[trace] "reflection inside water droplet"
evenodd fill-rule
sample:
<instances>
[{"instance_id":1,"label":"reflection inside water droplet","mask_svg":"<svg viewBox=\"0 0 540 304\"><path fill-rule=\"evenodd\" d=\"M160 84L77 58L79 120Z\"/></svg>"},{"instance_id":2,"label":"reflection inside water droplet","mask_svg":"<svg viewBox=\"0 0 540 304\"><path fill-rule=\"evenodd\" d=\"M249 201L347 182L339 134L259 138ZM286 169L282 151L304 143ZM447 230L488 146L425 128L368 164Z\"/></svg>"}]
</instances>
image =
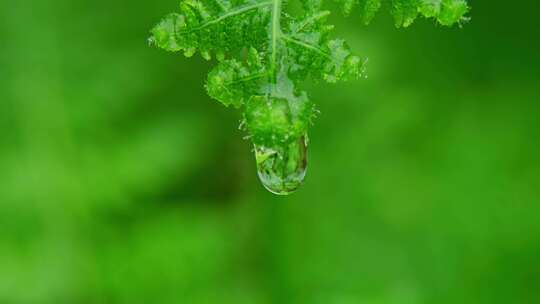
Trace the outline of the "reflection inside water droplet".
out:
<instances>
[{"instance_id":1,"label":"reflection inside water droplet","mask_svg":"<svg viewBox=\"0 0 540 304\"><path fill-rule=\"evenodd\" d=\"M275 147L268 147L255 145L255 150L258 174L259 178L266 189L275 194L280 195L286 195L291 193L298 189L303 182L306 173L307 165L307 139L303 135L301 138L288 144Z\"/></svg>"}]
</instances>

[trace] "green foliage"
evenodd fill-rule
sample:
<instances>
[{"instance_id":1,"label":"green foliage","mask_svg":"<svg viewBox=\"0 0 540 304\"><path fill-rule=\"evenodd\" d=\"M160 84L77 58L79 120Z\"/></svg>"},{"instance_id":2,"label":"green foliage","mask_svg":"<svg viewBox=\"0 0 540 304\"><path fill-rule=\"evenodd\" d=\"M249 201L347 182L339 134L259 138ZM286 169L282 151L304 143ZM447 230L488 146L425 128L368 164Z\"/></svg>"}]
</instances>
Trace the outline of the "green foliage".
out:
<instances>
[{"instance_id":1,"label":"green foliage","mask_svg":"<svg viewBox=\"0 0 540 304\"><path fill-rule=\"evenodd\" d=\"M388 6L394 18L397 27L407 27L411 25L418 16L435 19L440 24L446 26L451 26L457 23L463 23L469 19L465 16L469 10L466 0L391 0ZM342 3L344 13L349 14L355 6L359 6L359 14L361 19L364 24L369 24L375 15L382 7L382 0L337 0Z\"/></svg>"},{"instance_id":2,"label":"green foliage","mask_svg":"<svg viewBox=\"0 0 540 304\"><path fill-rule=\"evenodd\" d=\"M310 118L313 114L313 105L305 95L303 96L294 98L292 103L291 101L283 98L269 98L262 96L253 96L248 102L246 106L245 117L248 127L248 131L253 134L252 141L257 145L278 146L281 144L287 144L300 138L305 134L309 126Z\"/></svg>"},{"instance_id":3,"label":"green foliage","mask_svg":"<svg viewBox=\"0 0 540 304\"><path fill-rule=\"evenodd\" d=\"M297 17L282 12L282 0L183 0L180 5L180 12L167 15L152 31L150 43L170 52L183 52L188 58L197 52L209 61L214 53L219 62L209 74L206 86L209 95L225 105L243 109L249 135L256 144L272 146L284 145L305 135L312 117L314 109L305 92L299 88L300 83L308 78L324 80L331 83L359 77L363 70L361 59L352 54L344 40L330 38L333 27L325 22L330 12L321 9L322 2L318 0L302 0L303 12ZM397 26L409 26L418 15L436 19L439 23L448 26L464 20L468 9L465 0L392 0L391 11L395 18ZM342 0L344 12L348 14L357 6L363 23L368 24L382 5L381 0Z\"/></svg>"},{"instance_id":4,"label":"green foliage","mask_svg":"<svg viewBox=\"0 0 540 304\"><path fill-rule=\"evenodd\" d=\"M301 0L302 10L294 16L284 12L283 7L286 3L282 0L183 0L180 5L180 12L167 15L151 32L150 43L171 52L183 52L187 58L199 52L204 59L210 60L214 54L219 62L208 75L206 88L209 95L226 106L232 106L243 110L243 125L255 147L259 177L267 189L276 194L287 194L297 189L305 176L308 130L316 111L306 92L299 87L305 79L322 80L330 83L357 78L362 74L363 65L359 57L353 55L344 40L330 38L333 27L325 22L330 11L321 9L322 0ZM434 18L441 24L448 25L463 21L468 9L465 0L392 0L391 11L395 18L396 26L409 26L418 15ZM355 6L360 6L361 21L367 25L382 6L381 0L342 0L344 13L349 14Z\"/></svg>"},{"instance_id":5,"label":"green foliage","mask_svg":"<svg viewBox=\"0 0 540 304\"><path fill-rule=\"evenodd\" d=\"M227 106L231 104L238 108L245 104L247 100L259 90L261 79L267 76L267 69L262 63L258 53L254 48L251 48L245 64L235 59L225 60L221 62L209 73L206 87L209 95L215 99L220 101Z\"/></svg>"},{"instance_id":6,"label":"green foliage","mask_svg":"<svg viewBox=\"0 0 540 304\"><path fill-rule=\"evenodd\" d=\"M316 1L303 1L303 13L299 16L292 16L282 12L282 0L243 0L239 1L219 0L189 0L181 2L180 13L168 14L152 31L151 43L167 51L182 52L189 57L198 51L204 59L210 59L214 53L219 62L209 74L206 86L209 95L225 105L243 109L248 132L256 144L271 146L285 145L306 135L315 108L298 85L308 78L330 82L358 78L362 71L362 63L359 57L352 54L344 40L330 38L333 26L326 24L326 18L331 13L320 9L321 3Z\"/></svg>"}]
</instances>

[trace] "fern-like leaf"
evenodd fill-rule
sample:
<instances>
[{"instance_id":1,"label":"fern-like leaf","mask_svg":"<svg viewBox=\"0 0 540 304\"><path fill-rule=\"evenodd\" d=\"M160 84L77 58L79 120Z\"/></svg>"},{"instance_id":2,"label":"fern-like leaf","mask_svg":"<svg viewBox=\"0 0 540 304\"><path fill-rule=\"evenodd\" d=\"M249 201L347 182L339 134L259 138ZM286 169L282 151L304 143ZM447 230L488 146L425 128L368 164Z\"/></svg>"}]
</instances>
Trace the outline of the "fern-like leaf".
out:
<instances>
[{"instance_id":1,"label":"fern-like leaf","mask_svg":"<svg viewBox=\"0 0 540 304\"><path fill-rule=\"evenodd\" d=\"M290 16L282 11L282 0L182 0L180 7L180 12L168 15L151 31L150 42L158 47L171 52L182 52L189 57L198 52L208 60L214 53L219 61L209 74L206 86L208 94L225 105L243 109L249 135L258 145L277 146L281 141L284 145L305 135L313 115L313 105L298 87L306 78L320 79L332 82L358 77L362 70L361 60L351 53L346 43L340 39L331 39L332 26L327 24L326 19L330 12L319 9L322 2L315 0L304 1L304 13L299 16ZM260 123L263 119L269 119L272 124Z\"/></svg>"},{"instance_id":2,"label":"fern-like leaf","mask_svg":"<svg viewBox=\"0 0 540 304\"><path fill-rule=\"evenodd\" d=\"M225 105L242 109L245 129L254 145L259 176L266 188L275 193L285 194L294 190L302 183L306 168L307 133L315 112L313 103L299 86L307 79L322 80L330 83L359 77L363 70L362 60L352 53L344 40L331 37L333 27L326 22L330 12L322 9L323 0L300 0L304 11L294 17L282 11L286 0L182 0L179 12L168 15L151 30L150 43L167 51L180 52L189 57L198 52L209 61L214 55L218 62L208 75L206 86L208 95ZM468 8L465 0L391 0L391 11L398 27L410 25L418 15L436 19L441 25L450 25L464 21ZM343 2L344 11L349 14L355 6L359 6L362 23L369 23L382 6L382 0L337 0Z\"/></svg>"},{"instance_id":3,"label":"fern-like leaf","mask_svg":"<svg viewBox=\"0 0 540 304\"><path fill-rule=\"evenodd\" d=\"M259 47L266 42L267 31L266 29L270 19L272 1L265 0L249 1L207 0L202 1L194 0L183 0L180 6L180 13L174 13L167 16L151 31L152 35L150 42L163 49L174 52L183 51L186 56L190 57L198 50L204 59L210 59L211 53L215 52L220 59L226 54L239 50L247 46Z\"/></svg>"},{"instance_id":4,"label":"fern-like leaf","mask_svg":"<svg viewBox=\"0 0 540 304\"><path fill-rule=\"evenodd\" d=\"M422 16L426 18L431 18L435 20L440 24L446 26L451 26L455 24L460 24L465 22L469 19L465 16L469 11L469 7L466 0L390 0L387 6L394 17L395 23L397 27L408 27L415 21L418 16ZM384 6L381 0L337 0L342 3L344 14L349 14L357 5L359 12L362 23L369 24L377 12Z\"/></svg>"}]
</instances>

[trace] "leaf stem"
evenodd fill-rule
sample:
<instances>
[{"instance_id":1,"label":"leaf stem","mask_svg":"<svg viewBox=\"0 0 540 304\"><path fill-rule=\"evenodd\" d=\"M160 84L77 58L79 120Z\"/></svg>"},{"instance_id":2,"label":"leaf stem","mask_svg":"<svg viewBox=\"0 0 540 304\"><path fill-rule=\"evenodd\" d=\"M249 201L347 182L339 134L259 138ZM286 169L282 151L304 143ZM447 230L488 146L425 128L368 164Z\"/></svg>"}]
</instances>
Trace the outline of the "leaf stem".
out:
<instances>
[{"instance_id":1,"label":"leaf stem","mask_svg":"<svg viewBox=\"0 0 540 304\"><path fill-rule=\"evenodd\" d=\"M277 72L277 44L279 39L281 35L280 21L281 17L281 8L282 0L272 0L272 10L271 25L270 34L271 42L270 40L271 54L271 63L270 70L272 79L274 83L276 82Z\"/></svg>"}]
</instances>

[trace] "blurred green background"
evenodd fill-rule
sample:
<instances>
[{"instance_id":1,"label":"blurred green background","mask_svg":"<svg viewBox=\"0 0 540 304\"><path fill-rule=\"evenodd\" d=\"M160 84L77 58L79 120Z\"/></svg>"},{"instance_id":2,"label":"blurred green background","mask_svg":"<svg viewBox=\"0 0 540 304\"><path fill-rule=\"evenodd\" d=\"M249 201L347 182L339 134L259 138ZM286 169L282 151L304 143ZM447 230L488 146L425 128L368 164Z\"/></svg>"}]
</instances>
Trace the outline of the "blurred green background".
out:
<instances>
[{"instance_id":1,"label":"blurred green background","mask_svg":"<svg viewBox=\"0 0 540 304\"><path fill-rule=\"evenodd\" d=\"M363 27L358 18L332 14L337 36L345 37L360 56L369 57L368 79L336 85L311 84L309 90L322 113L310 133L309 169L305 185L294 195L279 198L265 191L258 181L250 145L237 128L240 114L207 98L203 85L210 63L171 54L146 46L147 31L165 14L174 10L179 0L130 1L124 0L5 1L0 8L0 259L0 303L235 303L385 304L540 303L540 97L539 3L532 0L511 4L507 1L472 1L472 22L461 28L446 29L422 19L408 29L395 29L390 16L382 12L370 27Z\"/></svg>"}]
</instances>

